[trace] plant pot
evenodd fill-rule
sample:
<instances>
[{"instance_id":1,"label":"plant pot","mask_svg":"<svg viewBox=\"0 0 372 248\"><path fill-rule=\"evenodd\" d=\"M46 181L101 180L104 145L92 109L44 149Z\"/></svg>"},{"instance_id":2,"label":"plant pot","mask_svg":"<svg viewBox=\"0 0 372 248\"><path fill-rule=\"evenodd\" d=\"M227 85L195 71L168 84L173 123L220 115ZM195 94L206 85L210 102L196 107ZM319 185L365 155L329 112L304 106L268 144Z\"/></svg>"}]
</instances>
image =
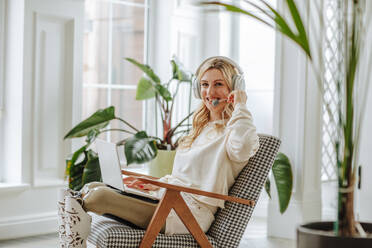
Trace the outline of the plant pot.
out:
<instances>
[{"instance_id":1,"label":"plant pot","mask_svg":"<svg viewBox=\"0 0 372 248\"><path fill-rule=\"evenodd\" d=\"M159 177L159 178L172 173L173 165L176 152L175 150L158 150L158 154L157 155L154 159L149 162L149 173L150 175L155 177Z\"/></svg>"},{"instance_id":2,"label":"plant pot","mask_svg":"<svg viewBox=\"0 0 372 248\"><path fill-rule=\"evenodd\" d=\"M372 248L372 237L370 236L366 238L356 237L338 237L333 234L333 222L313 222L306 224L302 225L297 228L297 248L329 248L333 247L342 248L348 248L352 247L357 248ZM367 234L372 234L372 223L360 223Z\"/></svg>"}]
</instances>

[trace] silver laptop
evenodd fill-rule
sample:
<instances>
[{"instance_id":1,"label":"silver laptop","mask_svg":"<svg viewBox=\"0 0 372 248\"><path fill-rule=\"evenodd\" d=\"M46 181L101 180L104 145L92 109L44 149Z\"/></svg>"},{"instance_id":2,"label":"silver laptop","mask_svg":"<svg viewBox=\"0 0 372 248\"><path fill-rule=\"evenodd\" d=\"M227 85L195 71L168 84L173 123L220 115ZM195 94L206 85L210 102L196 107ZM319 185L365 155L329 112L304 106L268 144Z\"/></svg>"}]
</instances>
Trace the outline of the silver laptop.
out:
<instances>
[{"instance_id":1,"label":"silver laptop","mask_svg":"<svg viewBox=\"0 0 372 248\"><path fill-rule=\"evenodd\" d=\"M137 195L141 196L155 200L160 200L157 196L156 192L151 192L151 191L147 193L139 190L127 187L123 182L123 175L122 177L120 162L116 144L114 143L108 142L101 139L96 139L96 146L99 158L100 166L103 182L108 185L112 187L123 191L128 193Z\"/></svg>"}]
</instances>

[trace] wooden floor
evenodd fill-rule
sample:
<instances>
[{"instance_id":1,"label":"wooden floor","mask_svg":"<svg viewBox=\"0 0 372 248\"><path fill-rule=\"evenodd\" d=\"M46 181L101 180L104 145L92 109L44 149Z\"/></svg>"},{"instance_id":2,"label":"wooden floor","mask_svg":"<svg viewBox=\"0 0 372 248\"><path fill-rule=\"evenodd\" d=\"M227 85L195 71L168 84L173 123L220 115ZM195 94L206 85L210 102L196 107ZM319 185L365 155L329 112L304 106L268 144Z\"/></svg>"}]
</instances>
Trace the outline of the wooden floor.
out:
<instances>
[{"instance_id":1,"label":"wooden floor","mask_svg":"<svg viewBox=\"0 0 372 248\"><path fill-rule=\"evenodd\" d=\"M254 248L295 248L295 241L293 240L274 238L268 238L266 235L266 221L263 219L258 219L252 218L244 235L240 244L239 248L247 248L245 247ZM57 234L49 234L47 235L37 236L20 239L12 240L0 241L0 247L9 248L58 248L58 239Z\"/></svg>"}]
</instances>

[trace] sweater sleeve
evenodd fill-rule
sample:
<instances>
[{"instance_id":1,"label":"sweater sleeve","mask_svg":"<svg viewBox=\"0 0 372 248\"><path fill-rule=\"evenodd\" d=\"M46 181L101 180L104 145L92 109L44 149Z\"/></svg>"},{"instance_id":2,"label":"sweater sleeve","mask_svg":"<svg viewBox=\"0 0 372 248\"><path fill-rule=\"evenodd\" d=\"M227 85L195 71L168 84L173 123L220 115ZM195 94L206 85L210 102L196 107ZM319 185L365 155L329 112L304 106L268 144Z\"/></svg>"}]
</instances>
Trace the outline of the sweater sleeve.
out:
<instances>
[{"instance_id":1,"label":"sweater sleeve","mask_svg":"<svg viewBox=\"0 0 372 248\"><path fill-rule=\"evenodd\" d=\"M256 128L253 124L252 116L244 104L238 103L235 108L229 121L226 126L227 130L226 151L229 159L235 162L247 162L257 151L259 147L259 140L258 136L256 132Z\"/></svg>"}]
</instances>

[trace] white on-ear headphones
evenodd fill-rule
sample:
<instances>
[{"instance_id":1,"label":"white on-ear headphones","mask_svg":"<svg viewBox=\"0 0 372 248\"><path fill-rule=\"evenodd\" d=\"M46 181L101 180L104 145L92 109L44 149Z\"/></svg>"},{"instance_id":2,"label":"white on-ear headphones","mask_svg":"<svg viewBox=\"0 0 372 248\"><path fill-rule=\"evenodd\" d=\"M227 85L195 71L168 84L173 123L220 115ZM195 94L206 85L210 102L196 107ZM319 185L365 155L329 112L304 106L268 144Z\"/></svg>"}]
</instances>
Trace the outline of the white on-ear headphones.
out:
<instances>
[{"instance_id":1,"label":"white on-ear headphones","mask_svg":"<svg viewBox=\"0 0 372 248\"><path fill-rule=\"evenodd\" d=\"M201 99L201 94L200 92L201 88L200 81L198 78L200 70L205 63L211 60L215 59L219 59L224 61L228 63L234 67L238 70L239 74L235 74L232 79L232 90L245 90L245 82L243 74L243 71L239 65L229 58L224 56L214 56L208 58L201 63L196 72L196 74L193 80L192 85L195 98L200 99Z\"/></svg>"}]
</instances>

